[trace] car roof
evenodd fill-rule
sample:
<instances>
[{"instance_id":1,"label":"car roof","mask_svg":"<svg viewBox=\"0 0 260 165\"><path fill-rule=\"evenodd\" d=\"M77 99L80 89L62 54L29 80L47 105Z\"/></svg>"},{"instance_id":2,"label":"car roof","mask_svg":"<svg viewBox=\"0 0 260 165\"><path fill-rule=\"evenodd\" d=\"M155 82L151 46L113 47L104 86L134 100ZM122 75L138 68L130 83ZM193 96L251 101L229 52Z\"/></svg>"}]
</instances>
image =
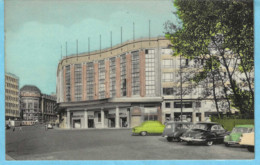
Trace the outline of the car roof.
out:
<instances>
[{"instance_id":1,"label":"car roof","mask_svg":"<svg viewBox=\"0 0 260 165\"><path fill-rule=\"evenodd\" d=\"M167 124L194 124L192 122L188 122L174 121L168 121Z\"/></svg>"},{"instance_id":2,"label":"car roof","mask_svg":"<svg viewBox=\"0 0 260 165\"><path fill-rule=\"evenodd\" d=\"M254 125L235 125L235 127L241 127L250 128L254 128Z\"/></svg>"},{"instance_id":3,"label":"car roof","mask_svg":"<svg viewBox=\"0 0 260 165\"><path fill-rule=\"evenodd\" d=\"M195 124L201 124L214 125L221 125L221 124L214 122L198 122Z\"/></svg>"}]
</instances>

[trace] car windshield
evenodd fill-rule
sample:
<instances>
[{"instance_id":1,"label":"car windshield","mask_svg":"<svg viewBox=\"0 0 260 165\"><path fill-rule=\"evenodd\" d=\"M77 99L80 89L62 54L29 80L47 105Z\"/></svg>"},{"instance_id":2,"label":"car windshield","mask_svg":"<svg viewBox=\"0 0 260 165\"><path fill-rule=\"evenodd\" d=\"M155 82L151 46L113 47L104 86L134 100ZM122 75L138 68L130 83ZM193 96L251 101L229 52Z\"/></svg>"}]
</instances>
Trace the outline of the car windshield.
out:
<instances>
[{"instance_id":1,"label":"car windshield","mask_svg":"<svg viewBox=\"0 0 260 165\"><path fill-rule=\"evenodd\" d=\"M233 127L232 133L247 133L252 132L252 128L239 127L235 127L234 129Z\"/></svg>"},{"instance_id":2,"label":"car windshield","mask_svg":"<svg viewBox=\"0 0 260 165\"><path fill-rule=\"evenodd\" d=\"M180 129L190 129L192 126L192 124L179 124L175 126L177 127L175 128Z\"/></svg>"},{"instance_id":3,"label":"car windshield","mask_svg":"<svg viewBox=\"0 0 260 165\"><path fill-rule=\"evenodd\" d=\"M208 125L206 124L196 124L194 125L193 125L192 129L197 129L208 130Z\"/></svg>"}]
</instances>

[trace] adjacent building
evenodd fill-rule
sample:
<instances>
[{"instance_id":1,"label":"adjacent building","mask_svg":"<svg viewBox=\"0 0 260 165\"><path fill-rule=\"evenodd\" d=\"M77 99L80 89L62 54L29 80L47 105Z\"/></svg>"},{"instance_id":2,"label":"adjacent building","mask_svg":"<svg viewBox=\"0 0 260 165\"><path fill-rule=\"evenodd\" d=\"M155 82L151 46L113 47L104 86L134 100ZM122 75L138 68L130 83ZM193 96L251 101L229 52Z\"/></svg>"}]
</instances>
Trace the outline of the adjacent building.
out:
<instances>
[{"instance_id":1,"label":"adjacent building","mask_svg":"<svg viewBox=\"0 0 260 165\"><path fill-rule=\"evenodd\" d=\"M5 73L5 116L6 120L12 120L19 119L20 117L19 100L19 79L16 75L9 73Z\"/></svg>"},{"instance_id":2,"label":"adjacent building","mask_svg":"<svg viewBox=\"0 0 260 165\"><path fill-rule=\"evenodd\" d=\"M167 120L179 120L181 115L181 104L182 106L182 116L183 120L192 121L207 121L211 115L217 113L212 95L205 99L201 97L205 84L199 85L193 87L193 83L187 81L183 81L182 86L183 91L181 96L180 91L181 86L180 79L180 67L182 78L194 72L200 72L205 63L204 58L198 58L191 60L179 57L172 57L171 42L162 36L157 38L143 39L123 43L110 48L92 52L68 56L59 62L57 70L57 101L59 105L59 113L60 127L67 128L82 128L133 127L138 125L147 120L158 120L163 123ZM221 85L219 85L218 91L221 91ZM192 88L190 92L186 91Z\"/></svg>"},{"instance_id":3,"label":"adjacent building","mask_svg":"<svg viewBox=\"0 0 260 165\"><path fill-rule=\"evenodd\" d=\"M39 88L33 85L24 85L20 90L21 110L22 114L23 122L25 125L29 125L33 124L37 122L47 122L54 123L57 117L56 116L55 110L56 106L56 97L44 94L42 94Z\"/></svg>"}]
</instances>

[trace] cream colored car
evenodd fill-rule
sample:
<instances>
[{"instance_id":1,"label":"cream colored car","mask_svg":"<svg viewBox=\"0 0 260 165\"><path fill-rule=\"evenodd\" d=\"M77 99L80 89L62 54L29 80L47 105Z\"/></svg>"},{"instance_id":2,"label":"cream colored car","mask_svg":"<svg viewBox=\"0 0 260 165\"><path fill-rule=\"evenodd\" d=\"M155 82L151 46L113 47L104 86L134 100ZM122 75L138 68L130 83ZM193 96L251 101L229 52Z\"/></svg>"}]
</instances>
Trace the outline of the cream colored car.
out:
<instances>
[{"instance_id":1,"label":"cream colored car","mask_svg":"<svg viewBox=\"0 0 260 165\"><path fill-rule=\"evenodd\" d=\"M239 144L243 146L246 146L248 150L248 151L253 152L254 152L254 144L255 146L254 139L255 139L254 136L254 131L250 132L252 133L243 133L241 137L240 136L240 140Z\"/></svg>"}]
</instances>

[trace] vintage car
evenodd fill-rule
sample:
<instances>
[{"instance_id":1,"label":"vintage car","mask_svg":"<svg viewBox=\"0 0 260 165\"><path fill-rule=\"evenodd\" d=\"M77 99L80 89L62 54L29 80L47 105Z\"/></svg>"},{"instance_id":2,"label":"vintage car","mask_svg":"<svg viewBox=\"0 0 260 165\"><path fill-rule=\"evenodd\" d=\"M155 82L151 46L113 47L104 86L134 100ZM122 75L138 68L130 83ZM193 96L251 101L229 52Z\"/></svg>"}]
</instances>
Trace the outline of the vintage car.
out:
<instances>
[{"instance_id":1,"label":"vintage car","mask_svg":"<svg viewBox=\"0 0 260 165\"><path fill-rule=\"evenodd\" d=\"M224 142L226 146L234 145L235 144L239 144L240 138L243 133L249 133L253 131L254 125L236 125L232 130L230 134L224 137Z\"/></svg>"},{"instance_id":2,"label":"vintage car","mask_svg":"<svg viewBox=\"0 0 260 165\"><path fill-rule=\"evenodd\" d=\"M144 122L139 126L132 128L132 131L133 135L138 134L143 135L141 136L146 136L148 134L162 134L163 131L165 126L158 121L146 121Z\"/></svg>"},{"instance_id":3,"label":"vintage car","mask_svg":"<svg viewBox=\"0 0 260 165\"><path fill-rule=\"evenodd\" d=\"M204 143L208 146L210 146L214 143L223 143L224 139L224 136L228 134L228 133L220 124L211 122L201 122L196 124L192 127L192 128L184 133L180 138L182 140L188 143L189 144L196 143L194 142Z\"/></svg>"},{"instance_id":4,"label":"vintage car","mask_svg":"<svg viewBox=\"0 0 260 165\"><path fill-rule=\"evenodd\" d=\"M164 130L162 134L162 137L164 137L170 142L174 140L180 141L181 140L180 137L182 134L192 127L193 123L191 122L180 122L174 121L170 121L166 123Z\"/></svg>"},{"instance_id":5,"label":"vintage car","mask_svg":"<svg viewBox=\"0 0 260 165\"><path fill-rule=\"evenodd\" d=\"M254 136L254 129L252 132L248 133L244 133L241 135L239 144L242 146L246 146L248 150L248 151L253 152L254 152L254 144L255 146L254 139L255 139Z\"/></svg>"}]
</instances>

